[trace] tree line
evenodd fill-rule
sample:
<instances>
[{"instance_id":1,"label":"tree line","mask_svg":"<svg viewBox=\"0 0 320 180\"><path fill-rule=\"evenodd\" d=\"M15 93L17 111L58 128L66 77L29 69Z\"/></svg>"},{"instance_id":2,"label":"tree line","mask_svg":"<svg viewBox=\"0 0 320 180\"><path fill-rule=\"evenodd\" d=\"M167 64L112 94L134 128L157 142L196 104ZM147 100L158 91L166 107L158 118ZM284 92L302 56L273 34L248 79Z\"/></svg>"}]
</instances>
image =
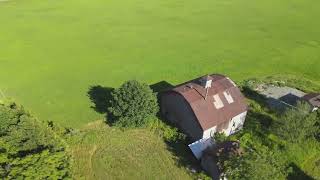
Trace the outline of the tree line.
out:
<instances>
[{"instance_id":1,"label":"tree line","mask_svg":"<svg viewBox=\"0 0 320 180\"><path fill-rule=\"evenodd\" d=\"M58 135L56 135L49 124L40 121L35 118L22 107L14 103L2 103L0 106L0 179L64 179L70 177L69 162L69 158L65 151L65 145Z\"/></svg>"}]
</instances>

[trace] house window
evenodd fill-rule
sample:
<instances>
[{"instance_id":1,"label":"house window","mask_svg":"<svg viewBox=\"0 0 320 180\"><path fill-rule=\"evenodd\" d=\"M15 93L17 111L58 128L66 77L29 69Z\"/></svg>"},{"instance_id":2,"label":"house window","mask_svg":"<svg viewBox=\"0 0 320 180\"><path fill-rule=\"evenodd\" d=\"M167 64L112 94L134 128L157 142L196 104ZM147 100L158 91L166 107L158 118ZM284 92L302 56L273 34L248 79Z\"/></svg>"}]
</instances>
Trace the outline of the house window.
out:
<instances>
[{"instance_id":1,"label":"house window","mask_svg":"<svg viewBox=\"0 0 320 180\"><path fill-rule=\"evenodd\" d=\"M234 100L230 93L226 91L223 92L223 93L225 97L229 104L233 103L234 101Z\"/></svg>"},{"instance_id":2,"label":"house window","mask_svg":"<svg viewBox=\"0 0 320 180\"><path fill-rule=\"evenodd\" d=\"M214 102L213 102L216 108L216 109L220 109L220 108L224 107L224 105L220 98L218 94L217 94L213 96Z\"/></svg>"}]
</instances>

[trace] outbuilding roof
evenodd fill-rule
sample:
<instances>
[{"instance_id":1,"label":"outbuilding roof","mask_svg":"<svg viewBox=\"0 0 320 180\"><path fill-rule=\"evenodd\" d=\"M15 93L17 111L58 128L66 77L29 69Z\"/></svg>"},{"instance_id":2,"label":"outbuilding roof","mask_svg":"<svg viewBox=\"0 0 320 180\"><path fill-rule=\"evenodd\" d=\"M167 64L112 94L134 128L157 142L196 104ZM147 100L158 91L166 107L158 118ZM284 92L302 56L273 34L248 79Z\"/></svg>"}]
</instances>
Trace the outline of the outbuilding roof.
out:
<instances>
[{"instance_id":1,"label":"outbuilding roof","mask_svg":"<svg viewBox=\"0 0 320 180\"><path fill-rule=\"evenodd\" d=\"M311 104L312 106L316 107L320 107L320 93L310 93L301 98Z\"/></svg>"},{"instance_id":2,"label":"outbuilding roof","mask_svg":"<svg viewBox=\"0 0 320 180\"><path fill-rule=\"evenodd\" d=\"M227 77L222 75L216 74L211 74L213 75L204 76L179 85L174 88L173 91L182 95L185 99L190 105L202 129L206 130L215 126L219 128L225 128L220 126L225 126L232 118L246 111L247 111L247 105L244 97L239 89L233 81ZM203 80L212 80L211 87L207 88L203 84Z\"/></svg>"}]
</instances>

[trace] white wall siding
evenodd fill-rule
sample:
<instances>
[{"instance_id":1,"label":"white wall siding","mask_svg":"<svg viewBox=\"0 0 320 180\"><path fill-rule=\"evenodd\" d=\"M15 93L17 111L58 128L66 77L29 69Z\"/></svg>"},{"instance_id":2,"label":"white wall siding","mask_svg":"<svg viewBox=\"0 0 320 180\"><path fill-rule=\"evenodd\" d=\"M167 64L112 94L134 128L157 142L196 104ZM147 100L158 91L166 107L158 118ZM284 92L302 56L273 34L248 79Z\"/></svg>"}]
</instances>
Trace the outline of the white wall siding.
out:
<instances>
[{"instance_id":1,"label":"white wall siding","mask_svg":"<svg viewBox=\"0 0 320 180\"><path fill-rule=\"evenodd\" d=\"M236 132L241 129L244 123L247 113L248 112L244 112L234 117L229 124L228 128L222 131L228 136Z\"/></svg>"},{"instance_id":2,"label":"white wall siding","mask_svg":"<svg viewBox=\"0 0 320 180\"><path fill-rule=\"evenodd\" d=\"M204 131L203 134L203 139L205 139L213 137L215 132L216 132L216 126L213 127Z\"/></svg>"}]
</instances>

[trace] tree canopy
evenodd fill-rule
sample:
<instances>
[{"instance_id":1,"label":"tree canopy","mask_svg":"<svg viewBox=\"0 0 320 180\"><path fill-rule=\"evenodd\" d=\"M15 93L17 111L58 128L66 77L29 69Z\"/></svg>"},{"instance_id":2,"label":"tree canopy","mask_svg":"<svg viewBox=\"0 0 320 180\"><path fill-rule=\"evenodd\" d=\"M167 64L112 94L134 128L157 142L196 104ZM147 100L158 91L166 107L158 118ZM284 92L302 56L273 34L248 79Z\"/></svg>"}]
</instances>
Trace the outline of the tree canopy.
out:
<instances>
[{"instance_id":1,"label":"tree canopy","mask_svg":"<svg viewBox=\"0 0 320 180\"><path fill-rule=\"evenodd\" d=\"M53 179L61 179L70 177L69 170L69 159L65 152L65 147L58 135L57 137L52 130L42 122L33 117L22 108L14 103L10 103L9 105L0 104L0 178L7 179L45 179L49 177Z\"/></svg>"},{"instance_id":2,"label":"tree canopy","mask_svg":"<svg viewBox=\"0 0 320 180\"><path fill-rule=\"evenodd\" d=\"M112 123L123 127L137 127L146 124L150 116L155 116L159 109L156 95L150 88L147 84L141 83L135 80L131 80L124 83L121 87L116 89L111 93L112 99L108 111L112 118L113 118Z\"/></svg>"}]
</instances>

